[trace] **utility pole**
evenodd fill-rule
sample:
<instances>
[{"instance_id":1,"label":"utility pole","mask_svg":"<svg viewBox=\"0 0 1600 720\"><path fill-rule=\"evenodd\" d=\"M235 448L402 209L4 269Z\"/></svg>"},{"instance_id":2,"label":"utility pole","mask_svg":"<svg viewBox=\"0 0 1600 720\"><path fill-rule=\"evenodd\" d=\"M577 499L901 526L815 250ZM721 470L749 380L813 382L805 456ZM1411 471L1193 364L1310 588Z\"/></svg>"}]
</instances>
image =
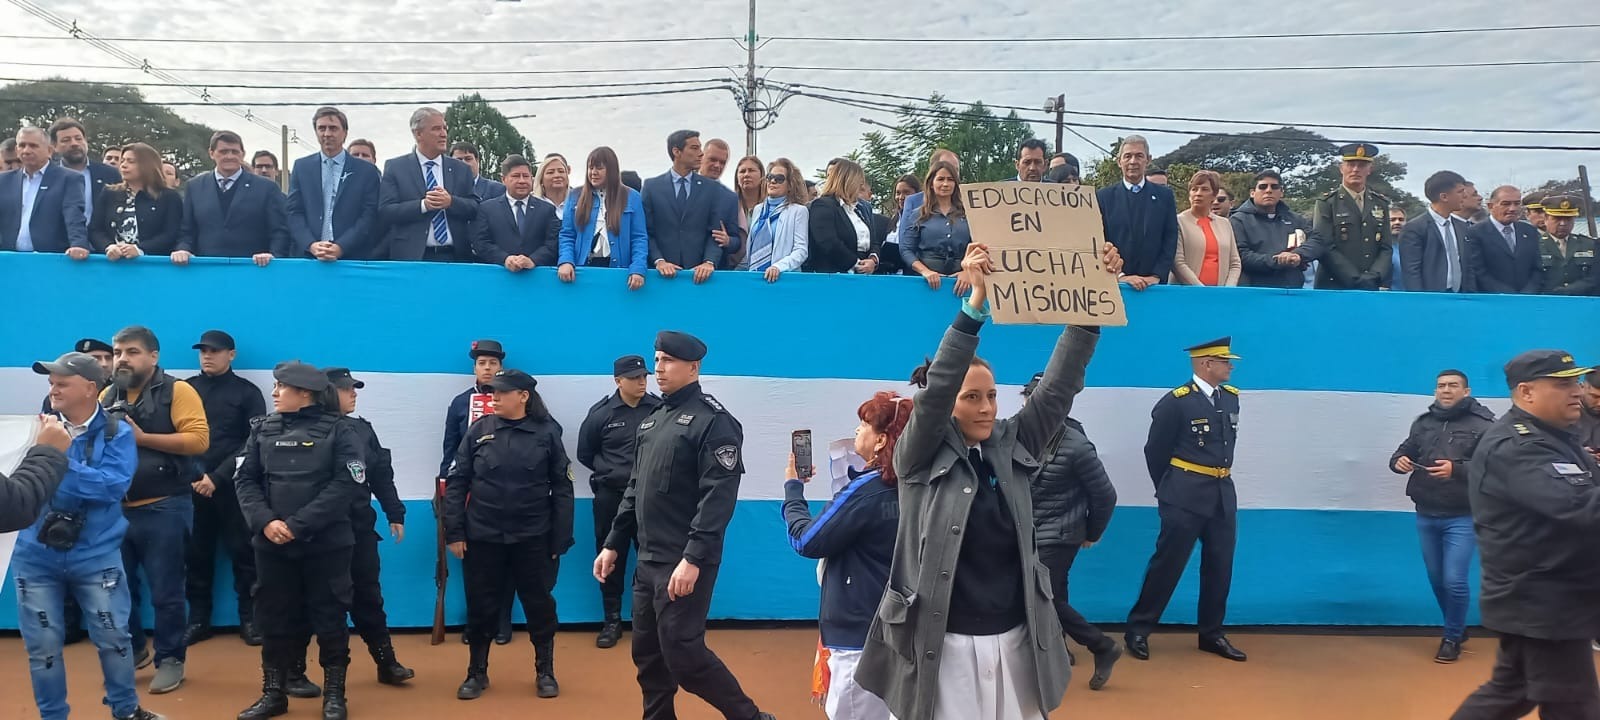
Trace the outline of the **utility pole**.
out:
<instances>
[{"instance_id":1,"label":"utility pole","mask_svg":"<svg viewBox=\"0 0 1600 720\"><path fill-rule=\"evenodd\" d=\"M1590 202L1592 191L1588 176L1586 165L1579 165L1578 169L1581 194L1580 205L1586 218L1590 237L1593 238L1597 236L1596 227L1595 209Z\"/></svg>"},{"instance_id":2,"label":"utility pole","mask_svg":"<svg viewBox=\"0 0 1600 720\"><path fill-rule=\"evenodd\" d=\"M1053 98L1047 98L1044 108L1045 112L1055 114L1055 152L1060 153L1064 152L1064 93Z\"/></svg>"},{"instance_id":3,"label":"utility pole","mask_svg":"<svg viewBox=\"0 0 1600 720\"><path fill-rule=\"evenodd\" d=\"M757 121L755 107L757 86L756 71L756 49L758 38L756 27L756 0L749 0L749 20L748 31L745 41L747 52L747 62L745 82L745 96L744 119L747 130L746 135L746 155L757 155Z\"/></svg>"},{"instance_id":4,"label":"utility pole","mask_svg":"<svg viewBox=\"0 0 1600 720\"><path fill-rule=\"evenodd\" d=\"M279 162L279 178L278 182L280 189L287 193L288 189L288 182L289 168L291 164L289 156L290 131L288 125L281 125L281 159Z\"/></svg>"}]
</instances>

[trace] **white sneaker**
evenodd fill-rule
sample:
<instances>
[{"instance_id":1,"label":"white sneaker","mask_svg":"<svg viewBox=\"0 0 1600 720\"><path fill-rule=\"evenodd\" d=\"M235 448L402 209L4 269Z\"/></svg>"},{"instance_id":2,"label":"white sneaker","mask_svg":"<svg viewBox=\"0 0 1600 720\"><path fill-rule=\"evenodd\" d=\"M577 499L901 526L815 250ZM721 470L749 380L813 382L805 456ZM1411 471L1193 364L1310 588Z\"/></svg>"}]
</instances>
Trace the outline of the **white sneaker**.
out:
<instances>
[{"instance_id":1,"label":"white sneaker","mask_svg":"<svg viewBox=\"0 0 1600 720\"><path fill-rule=\"evenodd\" d=\"M1592 649L1597 652L1600 652L1600 640L1592 640L1591 645Z\"/></svg>"}]
</instances>

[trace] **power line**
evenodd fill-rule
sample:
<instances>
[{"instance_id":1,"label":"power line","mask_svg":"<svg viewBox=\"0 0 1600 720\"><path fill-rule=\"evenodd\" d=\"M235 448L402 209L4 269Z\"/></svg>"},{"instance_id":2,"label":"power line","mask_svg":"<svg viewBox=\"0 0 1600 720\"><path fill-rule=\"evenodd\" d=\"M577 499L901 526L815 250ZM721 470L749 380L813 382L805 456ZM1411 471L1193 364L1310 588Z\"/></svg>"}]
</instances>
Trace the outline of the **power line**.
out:
<instances>
[{"instance_id":1,"label":"power line","mask_svg":"<svg viewBox=\"0 0 1600 720\"><path fill-rule=\"evenodd\" d=\"M1332 38L1413 36L1563 30L1600 28L1600 24L1577 24L1506 27L1451 28L1405 30L1292 33L1270 33L1223 35L1110 36L1087 36L988 38L933 38L774 36L768 39L781 41L907 44L916 43L986 44L1139 42L1201 41Z\"/></svg>"},{"instance_id":2,"label":"power line","mask_svg":"<svg viewBox=\"0 0 1600 720\"><path fill-rule=\"evenodd\" d=\"M680 85L723 82L726 78L700 78L629 82L596 82L534 85L492 86L326 86L207 83L118 82L108 83L120 86L164 88L183 87L197 87L207 90L228 89L272 90L277 91L331 91L354 92L383 91L409 91L468 92L505 90L567 89L601 87L635 87ZM49 78L45 79L29 78L0 77L0 82L26 82L49 83L58 82L76 84L89 81Z\"/></svg>"},{"instance_id":3,"label":"power line","mask_svg":"<svg viewBox=\"0 0 1600 720\"><path fill-rule=\"evenodd\" d=\"M429 46L444 45L455 46L464 44L460 39L442 40L389 40L328 38L316 39L250 39L214 38L100 37L103 41L125 43L262 45L330 45ZM473 46L504 45L597 45L620 44L680 44L714 42L733 42L734 38L705 36L703 37L668 38L514 39L472 39L469 44ZM61 41L76 39L64 37L44 37L29 35L0 35L0 40Z\"/></svg>"},{"instance_id":4,"label":"power line","mask_svg":"<svg viewBox=\"0 0 1600 720\"><path fill-rule=\"evenodd\" d=\"M893 104L814 93L801 93L800 97L807 97L859 109L933 119L957 119L991 123L1022 122L1037 125L1054 125L1053 120L1018 117L999 117L955 111L947 111L899 106ZM1323 143L1344 144L1354 142L1369 142L1387 146L1509 150L1575 151L1600 151L1600 146L1526 145L1513 145L1478 143L1460 143L1367 138L1362 140L1333 139L1311 140L1301 137L1262 134L1252 136L1256 139L1308 143ZM1126 132L1157 133L1195 136L1210 133L1177 129L1089 123L1071 123L1076 126Z\"/></svg>"},{"instance_id":5,"label":"power line","mask_svg":"<svg viewBox=\"0 0 1600 720\"><path fill-rule=\"evenodd\" d=\"M1098 117L1145 120L1236 125L1262 125L1278 127L1288 126L1305 128L1392 131L1452 133L1457 134L1520 134L1543 135L1600 135L1600 130L1514 129L1480 129L1412 126L1372 125L1348 125L1319 123L1277 122L1175 116L1143 115L1066 110L1064 114ZM928 99L908 95L857 90L804 83L774 83L797 89L812 88L820 90L857 95L897 99L925 103ZM987 107L1025 112L1038 112L1038 108L1010 105L984 103ZM973 103L955 103L969 105Z\"/></svg>"},{"instance_id":6,"label":"power line","mask_svg":"<svg viewBox=\"0 0 1600 720\"><path fill-rule=\"evenodd\" d=\"M508 98L484 98L487 103L514 103L658 96L705 92L719 90L728 91L732 89L730 85L723 84L713 86L633 92L602 93L582 95L548 96ZM370 106L415 106L449 104L453 99L430 99L366 101L314 101L232 102L228 104L244 107L312 107L327 104L345 107ZM44 98L32 101L53 104L88 105L125 105L129 102L125 100ZM208 106L215 107L215 103L202 101L188 102L172 102L146 101L150 104L172 107L197 106Z\"/></svg>"},{"instance_id":7,"label":"power line","mask_svg":"<svg viewBox=\"0 0 1600 720\"><path fill-rule=\"evenodd\" d=\"M1442 69L1581 65L1600 64L1600 59L1584 60L1548 60L1401 64L1236 67L1216 67L1206 66L1163 68L955 68L824 66L764 65L762 69L824 72L861 72L980 74L1087 74L1134 73L1197 73L1242 72L1338 71Z\"/></svg>"},{"instance_id":8,"label":"power line","mask_svg":"<svg viewBox=\"0 0 1600 720\"><path fill-rule=\"evenodd\" d=\"M703 71L728 70L726 65L597 69L593 68L575 69L507 70L496 69L490 70L350 70L315 68L229 68L207 67L170 67L158 68L147 63L140 67L28 62L0 60L0 65L9 66L46 68L69 70L136 70L153 73L163 71L232 74L292 74L302 76L337 75L381 75L467 76L545 75Z\"/></svg>"}]
</instances>

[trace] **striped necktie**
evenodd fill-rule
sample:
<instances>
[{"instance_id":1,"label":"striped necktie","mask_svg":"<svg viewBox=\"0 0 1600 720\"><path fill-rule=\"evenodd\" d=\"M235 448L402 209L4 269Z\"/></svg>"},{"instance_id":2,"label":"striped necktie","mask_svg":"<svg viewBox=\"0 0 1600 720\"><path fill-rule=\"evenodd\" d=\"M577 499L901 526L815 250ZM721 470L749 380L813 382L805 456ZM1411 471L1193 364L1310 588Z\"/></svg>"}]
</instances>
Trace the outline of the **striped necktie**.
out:
<instances>
[{"instance_id":1,"label":"striped necktie","mask_svg":"<svg viewBox=\"0 0 1600 720\"><path fill-rule=\"evenodd\" d=\"M430 220L432 236L438 246L447 246L451 245L448 226L444 211L440 210L435 212ZM425 166L425 181L427 191L440 187L434 169L436 165L436 161L426 161Z\"/></svg>"}]
</instances>

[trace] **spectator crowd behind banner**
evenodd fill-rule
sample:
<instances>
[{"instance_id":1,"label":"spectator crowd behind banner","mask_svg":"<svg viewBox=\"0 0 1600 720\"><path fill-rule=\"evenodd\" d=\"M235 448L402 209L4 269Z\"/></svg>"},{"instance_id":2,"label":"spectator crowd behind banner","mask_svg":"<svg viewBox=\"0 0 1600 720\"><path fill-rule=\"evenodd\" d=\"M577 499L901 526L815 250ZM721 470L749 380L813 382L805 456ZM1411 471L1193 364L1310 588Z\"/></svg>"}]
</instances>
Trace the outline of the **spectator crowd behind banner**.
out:
<instances>
[{"instance_id":1,"label":"spectator crowd behind banner","mask_svg":"<svg viewBox=\"0 0 1600 720\"><path fill-rule=\"evenodd\" d=\"M195 257L249 258L261 267L278 258L498 264L513 272L554 265L569 283L581 266L629 268L629 289L684 273L699 285L718 272L755 270L774 283L787 272L920 275L935 290L954 277L958 293L967 290L958 263L972 239L961 197L961 157L945 148L932 152L925 175L902 174L891 188L873 188L858 164L842 157L830 162L821 185L806 179L789 159L731 158L727 141L680 129L667 137L667 171L646 179L622 166L610 147L593 148L577 168L558 152L540 159L511 154L495 168L505 182L485 178L478 146L453 139L443 113L427 106L411 114L412 150L380 162L371 141L349 138L349 118L337 108L321 107L311 117L320 151L288 162L263 149L249 155L238 133L218 130L208 144L213 170L182 182L154 145L135 140L92 158L83 121L61 117L47 128L23 127L0 145L0 251L64 253L77 261L99 253L110 261L159 254L182 266ZM1146 139L1132 134L1120 141L1114 157L1121 179L1098 190L1106 235L1128 262L1121 282L1137 291L1156 284L1577 295L1600 295L1594 240L1573 231L1584 201L1568 195L1528 193L1504 184L1484 196L1470 179L1444 169L1424 182L1426 209L1414 217L1367 185L1380 149L1369 142L1339 147L1340 187L1320 196L1308 218L1285 205L1282 168L1259 168L1244 200L1235 205L1218 172L1202 169L1186 181L1188 198L1176 198ZM1081 183L1079 159L1029 138L1016 149L1014 181ZM880 193L892 198L883 214L871 202Z\"/></svg>"}]
</instances>

